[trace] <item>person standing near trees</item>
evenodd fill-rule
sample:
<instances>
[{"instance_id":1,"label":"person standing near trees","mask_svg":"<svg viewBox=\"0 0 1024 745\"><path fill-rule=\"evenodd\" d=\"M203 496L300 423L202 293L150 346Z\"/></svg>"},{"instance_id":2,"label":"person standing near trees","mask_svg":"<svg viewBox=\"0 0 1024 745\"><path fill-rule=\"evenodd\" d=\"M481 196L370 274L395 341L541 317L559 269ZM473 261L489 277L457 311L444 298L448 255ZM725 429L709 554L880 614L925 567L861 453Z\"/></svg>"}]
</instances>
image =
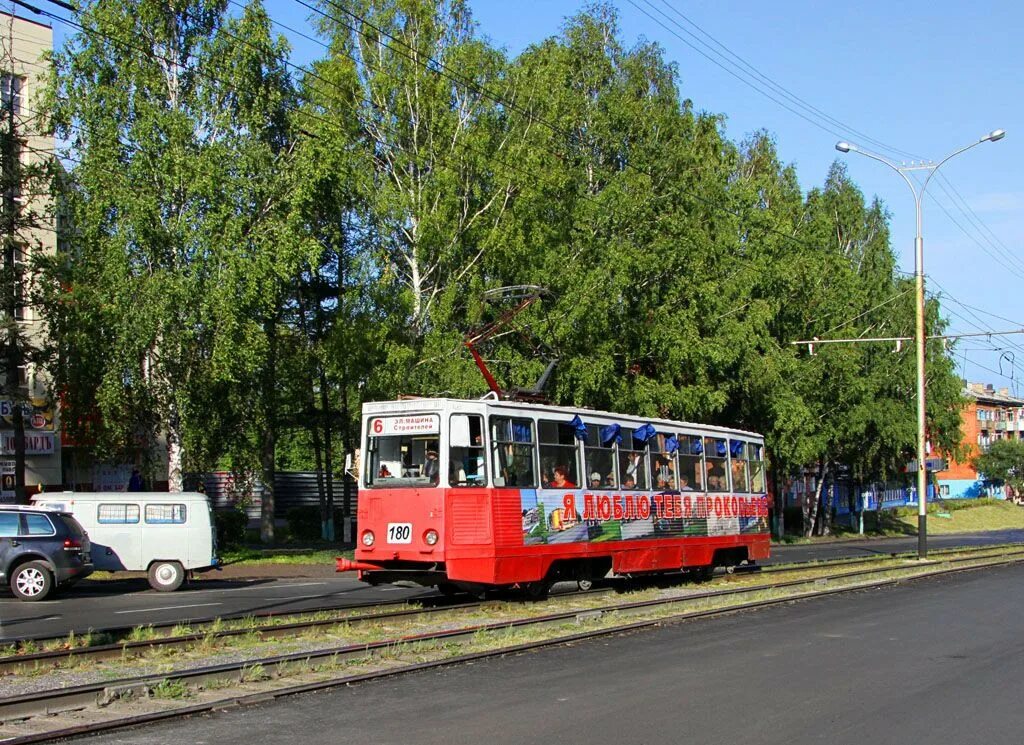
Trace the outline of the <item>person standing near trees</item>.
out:
<instances>
[{"instance_id":1,"label":"person standing near trees","mask_svg":"<svg viewBox=\"0 0 1024 745\"><path fill-rule=\"evenodd\" d=\"M127 491L132 492L140 492L144 490L143 480L138 468L133 468L127 487Z\"/></svg>"}]
</instances>

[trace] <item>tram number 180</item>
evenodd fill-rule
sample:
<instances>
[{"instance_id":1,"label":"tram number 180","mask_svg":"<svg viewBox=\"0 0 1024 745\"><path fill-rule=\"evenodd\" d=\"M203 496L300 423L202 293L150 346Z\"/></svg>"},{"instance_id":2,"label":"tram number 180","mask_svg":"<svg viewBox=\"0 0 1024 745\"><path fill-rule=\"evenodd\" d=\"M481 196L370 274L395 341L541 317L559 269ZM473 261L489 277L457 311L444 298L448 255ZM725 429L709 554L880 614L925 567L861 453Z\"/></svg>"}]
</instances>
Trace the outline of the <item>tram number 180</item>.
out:
<instances>
[{"instance_id":1,"label":"tram number 180","mask_svg":"<svg viewBox=\"0 0 1024 745\"><path fill-rule=\"evenodd\" d=\"M409 523L389 523L387 531L387 542L390 544L407 544L411 543L412 525Z\"/></svg>"}]
</instances>

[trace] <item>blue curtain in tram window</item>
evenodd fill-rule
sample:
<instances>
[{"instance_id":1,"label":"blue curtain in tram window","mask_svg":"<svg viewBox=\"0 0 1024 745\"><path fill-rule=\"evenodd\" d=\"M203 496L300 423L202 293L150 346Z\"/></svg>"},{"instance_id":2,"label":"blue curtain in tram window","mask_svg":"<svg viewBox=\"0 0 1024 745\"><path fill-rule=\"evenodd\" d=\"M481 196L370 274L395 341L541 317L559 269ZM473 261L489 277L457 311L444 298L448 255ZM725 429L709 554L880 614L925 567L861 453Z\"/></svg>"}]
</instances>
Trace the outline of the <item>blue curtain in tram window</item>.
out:
<instances>
[{"instance_id":1,"label":"blue curtain in tram window","mask_svg":"<svg viewBox=\"0 0 1024 745\"><path fill-rule=\"evenodd\" d=\"M516 422L512 421L512 427L513 441L516 442L529 443L532 441L531 432L531 427L529 423Z\"/></svg>"},{"instance_id":2,"label":"blue curtain in tram window","mask_svg":"<svg viewBox=\"0 0 1024 745\"><path fill-rule=\"evenodd\" d=\"M621 427L617 422L601 428L599 433L602 446L609 446L613 443L621 443L622 438L620 433Z\"/></svg>"},{"instance_id":3,"label":"blue curtain in tram window","mask_svg":"<svg viewBox=\"0 0 1024 745\"><path fill-rule=\"evenodd\" d=\"M679 448L679 443L678 439L676 435L672 435L665 440L665 451L669 454L675 453Z\"/></svg>"},{"instance_id":4,"label":"blue curtain in tram window","mask_svg":"<svg viewBox=\"0 0 1024 745\"><path fill-rule=\"evenodd\" d=\"M646 442L656 435L656 429L652 424L648 423L638 428L634 433L633 438L640 442Z\"/></svg>"},{"instance_id":5,"label":"blue curtain in tram window","mask_svg":"<svg viewBox=\"0 0 1024 745\"><path fill-rule=\"evenodd\" d=\"M725 457L727 453L727 448L725 440L721 439L716 439L716 452L719 457Z\"/></svg>"},{"instance_id":6,"label":"blue curtain in tram window","mask_svg":"<svg viewBox=\"0 0 1024 745\"><path fill-rule=\"evenodd\" d=\"M737 458L741 456L743 450L744 442L737 440L730 440L730 454L733 458Z\"/></svg>"},{"instance_id":7,"label":"blue curtain in tram window","mask_svg":"<svg viewBox=\"0 0 1024 745\"><path fill-rule=\"evenodd\" d=\"M704 451L702 441L698 438L694 438L691 442L690 453L694 455L701 455Z\"/></svg>"},{"instance_id":8,"label":"blue curtain in tram window","mask_svg":"<svg viewBox=\"0 0 1024 745\"><path fill-rule=\"evenodd\" d=\"M578 440L587 441L587 429L586 425L582 420L578 414L571 420L570 425L573 426L575 435Z\"/></svg>"}]
</instances>

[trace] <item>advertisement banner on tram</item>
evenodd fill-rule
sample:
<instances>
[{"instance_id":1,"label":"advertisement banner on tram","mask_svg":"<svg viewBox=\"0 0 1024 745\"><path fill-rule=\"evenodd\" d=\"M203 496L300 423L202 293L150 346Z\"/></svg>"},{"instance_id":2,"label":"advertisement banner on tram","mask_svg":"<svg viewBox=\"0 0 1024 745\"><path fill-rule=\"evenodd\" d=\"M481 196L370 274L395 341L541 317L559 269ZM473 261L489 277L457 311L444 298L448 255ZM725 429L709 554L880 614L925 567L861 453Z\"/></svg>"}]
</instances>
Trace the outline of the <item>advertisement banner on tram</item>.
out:
<instances>
[{"instance_id":1,"label":"advertisement banner on tram","mask_svg":"<svg viewBox=\"0 0 1024 745\"><path fill-rule=\"evenodd\" d=\"M768 502L765 495L708 494L680 492L646 493L596 493L581 489L569 491L545 489L541 490L523 489L521 493L524 545L610 541L672 537L724 536L767 532Z\"/></svg>"}]
</instances>

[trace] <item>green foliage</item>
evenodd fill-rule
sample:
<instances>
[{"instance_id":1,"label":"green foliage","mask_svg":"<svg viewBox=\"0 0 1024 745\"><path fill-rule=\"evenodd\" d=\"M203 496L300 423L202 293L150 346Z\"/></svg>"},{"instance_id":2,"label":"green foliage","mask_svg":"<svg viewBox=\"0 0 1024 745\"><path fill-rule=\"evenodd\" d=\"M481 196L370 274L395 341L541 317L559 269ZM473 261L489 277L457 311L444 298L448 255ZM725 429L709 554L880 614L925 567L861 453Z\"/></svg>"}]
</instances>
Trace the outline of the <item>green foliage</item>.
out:
<instances>
[{"instance_id":1,"label":"green foliage","mask_svg":"<svg viewBox=\"0 0 1024 745\"><path fill-rule=\"evenodd\" d=\"M991 443L988 449L972 458L972 466L987 479L1000 485L1004 483L1010 485L1016 495L1024 494L1024 441L1015 439L1001 439Z\"/></svg>"},{"instance_id":2,"label":"green foliage","mask_svg":"<svg viewBox=\"0 0 1024 745\"><path fill-rule=\"evenodd\" d=\"M214 514L218 548L222 550L236 548L244 542L246 529L248 522L248 516L244 510L236 508L216 510Z\"/></svg>"},{"instance_id":3,"label":"green foliage","mask_svg":"<svg viewBox=\"0 0 1024 745\"><path fill-rule=\"evenodd\" d=\"M287 519L289 533L294 539L303 540L313 540L319 538L321 533L321 517L319 509L315 507L295 507L288 510Z\"/></svg>"},{"instance_id":4,"label":"green foliage","mask_svg":"<svg viewBox=\"0 0 1024 745\"><path fill-rule=\"evenodd\" d=\"M737 143L725 137L723 118L690 102L678 72L656 44L624 45L613 7L599 3L567 20L560 33L511 57L478 36L465 0L338 0L363 20L344 15L335 0L321 2L318 23L329 50L302 79L292 80L283 59L288 53L257 1L233 16L220 3L192 0L179 7L150 0L93 0L82 9L83 32L57 57L50 107L58 134L72 139L81 159L68 198L76 229L72 252L54 263L49 307L55 381L68 395L71 428L79 427L100 452L129 448L158 432L178 433L190 468L226 459L237 471L261 469L265 484L275 467L335 470L356 444L360 403L403 394L477 396L483 382L461 344L465 334L506 309L483 302L486 289L536 283L551 293L516 319L519 327L490 341L484 353L504 386L530 386L546 365L541 350L561 360L548 390L557 403L738 426L765 433L778 480L809 466L822 474L843 463L862 479L884 479L914 451L914 352L871 344L823 345L811 357L793 341L912 334L914 285L897 273L885 206L864 196L839 164L807 192L764 131ZM928 345L928 425L938 449L953 453L959 441L960 382L945 349L937 342ZM292 534L319 536L319 511L295 518ZM926 308L929 334L942 330L937 302Z\"/></svg>"},{"instance_id":5,"label":"green foliage","mask_svg":"<svg viewBox=\"0 0 1024 745\"><path fill-rule=\"evenodd\" d=\"M290 507L287 514L288 531L291 539L301 541L316 541L321 539L321 511L319 507L313 506ZM336 511L334 517L336 524L340 524L342 516L340 511Z\"/></svg>"}]
</instances>

